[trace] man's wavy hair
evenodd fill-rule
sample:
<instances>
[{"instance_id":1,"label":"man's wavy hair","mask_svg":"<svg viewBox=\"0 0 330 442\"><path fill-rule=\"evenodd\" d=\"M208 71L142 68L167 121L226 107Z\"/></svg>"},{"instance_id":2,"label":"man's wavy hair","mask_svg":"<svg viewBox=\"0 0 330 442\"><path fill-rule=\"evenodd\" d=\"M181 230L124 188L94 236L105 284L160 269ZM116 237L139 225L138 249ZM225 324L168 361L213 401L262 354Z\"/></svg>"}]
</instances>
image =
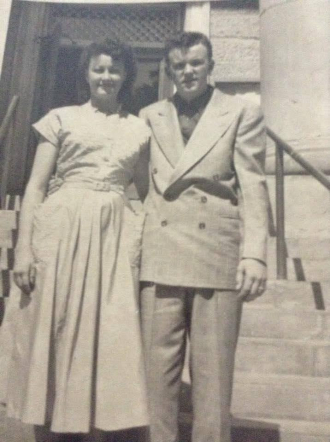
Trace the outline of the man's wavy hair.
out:
<instances>
[{"instance_id":1,"label":"man's wavy hair","mask_svg":"<svg viewBox=\"0 0 330 442\"><path fill-rule=\"evenodd\" d=\"M198 44L202 44L206 47L209 59L212 60L213 54L212 45L210 41L206 35L202 33L198 32L181 32L166 41L165 46L165 51L164 55L167 68L169 65L169 53L174 49L180 49L184 51L189 49L189 48Z\"/></svg>"},{"instance_id":2,"label":"man's wavy hair","mask_svg":"<svg viewBox=\"0 0 330 442\"><path fill-rule=\"evenodd\" d=\"M108 38L103 41L91 43L88 47L84 49L81 55L79 63L77 84L78 102L81 104L87 101L90 97L89 85L86 80L86 75L91 59L102 54L111 56L113 60L120 61L123 63L126 75L126 78L122 85L117 98L119 103L121 103L123 110L127 110L131 104L132 96L132 88L136 78L137 69L136 68L136 63L133 51L131 47L118 41L115 41Z\"/></svg>"}]
</instances>

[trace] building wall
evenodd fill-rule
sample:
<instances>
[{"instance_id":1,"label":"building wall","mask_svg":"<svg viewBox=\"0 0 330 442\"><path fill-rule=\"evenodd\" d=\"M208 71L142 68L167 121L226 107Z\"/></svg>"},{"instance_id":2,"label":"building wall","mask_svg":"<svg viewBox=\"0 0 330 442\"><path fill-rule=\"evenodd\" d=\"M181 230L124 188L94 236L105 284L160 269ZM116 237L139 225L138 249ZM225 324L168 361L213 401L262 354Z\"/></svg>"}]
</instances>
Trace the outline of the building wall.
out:
<instances>
[{"instance_id":1,"label":"building wall","mask_svg":"<svg viewBox=\"0 0 330 442\"><path fill-rule=\"evenodd\" d=\"M245 96L256 101L260 100L260 53L259 30L259 14L258 1L240 0L230 0L232 1L211 2L210 36L214 49L214 58L216 63L213 75L213 81L222 89L229 93Z\"/></svg>"}]
</instances>

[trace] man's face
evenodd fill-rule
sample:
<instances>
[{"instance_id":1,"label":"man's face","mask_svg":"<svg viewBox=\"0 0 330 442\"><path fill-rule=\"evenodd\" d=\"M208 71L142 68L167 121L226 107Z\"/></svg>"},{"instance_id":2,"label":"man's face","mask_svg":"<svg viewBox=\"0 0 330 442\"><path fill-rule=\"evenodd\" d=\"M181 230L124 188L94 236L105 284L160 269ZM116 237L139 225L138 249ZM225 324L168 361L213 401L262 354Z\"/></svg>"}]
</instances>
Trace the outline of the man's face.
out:
<instances>
[{"instance_id":1,"label":"man's face","mask_svg":"<svg viewBox=\"0 0 330 442\"><path fill-rule=\"evenodd\" d=\"M169 62L167 67L167 71L170 77L173 81L177 89L178 94L185 100L189 101L201 95L207 89L207 84L208 76L212 71L214 64L213 60L209 60L207 49L203 44L199 43L187 49L174 48L170 51L168 56Z\"/></svg>"}]
</instances>

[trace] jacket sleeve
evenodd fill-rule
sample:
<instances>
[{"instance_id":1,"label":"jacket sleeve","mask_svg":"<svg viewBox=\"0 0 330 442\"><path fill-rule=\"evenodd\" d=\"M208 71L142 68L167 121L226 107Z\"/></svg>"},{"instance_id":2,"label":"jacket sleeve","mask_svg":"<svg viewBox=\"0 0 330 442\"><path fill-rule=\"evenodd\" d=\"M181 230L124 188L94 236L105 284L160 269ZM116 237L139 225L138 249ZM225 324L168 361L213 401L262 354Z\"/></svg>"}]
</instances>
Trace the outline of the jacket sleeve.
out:
<instances>
[{"instance_id":1,"label":"jacket sleeve","mask_svg":"<svg viewBox=\"0 0 330 442\"><path fill-rule=\"evenodd\" d=\"M234 151L234 165L238 180L239 187L238 191L239 195L239 204L241 217L243 221L243 241L241 251L242 258L252 258L266 262L268 227L268 211L269 199L265 174L265 164L266 134L263 116L261 112L260 107L253 104L248 104L243 109L238 127Z\"/></svg>"},{"instance_id":2,"label":"jacket sleeve","mask_svg":"<svg viewBox=\"0 0 330 442\"><path fill-rule=\"evenodd\" d=\"M150 132L148 132L149 135L146 140L142 149L140 149L140 153L139 158L136 165L133 178L139 197L142 202L145 200L148 193L149 185L149 173L150 151ZM139 118L143 119L147 124L146 118L145 111L141 110L139 114Z\"/></svg>"}]
</instances>

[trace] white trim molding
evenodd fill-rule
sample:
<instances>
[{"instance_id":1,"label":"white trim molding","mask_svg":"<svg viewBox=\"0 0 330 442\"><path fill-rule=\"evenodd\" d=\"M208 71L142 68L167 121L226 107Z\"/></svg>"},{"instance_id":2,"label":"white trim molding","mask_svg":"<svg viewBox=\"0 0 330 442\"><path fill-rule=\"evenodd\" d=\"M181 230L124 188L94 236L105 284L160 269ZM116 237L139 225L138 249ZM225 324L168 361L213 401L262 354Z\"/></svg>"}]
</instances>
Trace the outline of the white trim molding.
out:
<instances>
[{"instance_id":1,"label":"white trim molding","mask_svg":"<svg viewBox=\"0 0 330 442\"><path fill-rule=\"evenodd\" d=\"M210 35L210 1L199 1L197 2L186 3L185 9L184 31L195 31L204 33L208 38Z\"/></svg>"},{"instance_id":2,"label":"white trim molding","mask_svg":"<svg viewBox=\"0 0 330 442\"><path fill-rule=\"evenodd\" d=\"M12 0L6 0L0 2L0 74L2 70L3 59L5 50L5 49L7 37L9 21L10 13L11 12Z\"/></svg>"}]
</instances>

